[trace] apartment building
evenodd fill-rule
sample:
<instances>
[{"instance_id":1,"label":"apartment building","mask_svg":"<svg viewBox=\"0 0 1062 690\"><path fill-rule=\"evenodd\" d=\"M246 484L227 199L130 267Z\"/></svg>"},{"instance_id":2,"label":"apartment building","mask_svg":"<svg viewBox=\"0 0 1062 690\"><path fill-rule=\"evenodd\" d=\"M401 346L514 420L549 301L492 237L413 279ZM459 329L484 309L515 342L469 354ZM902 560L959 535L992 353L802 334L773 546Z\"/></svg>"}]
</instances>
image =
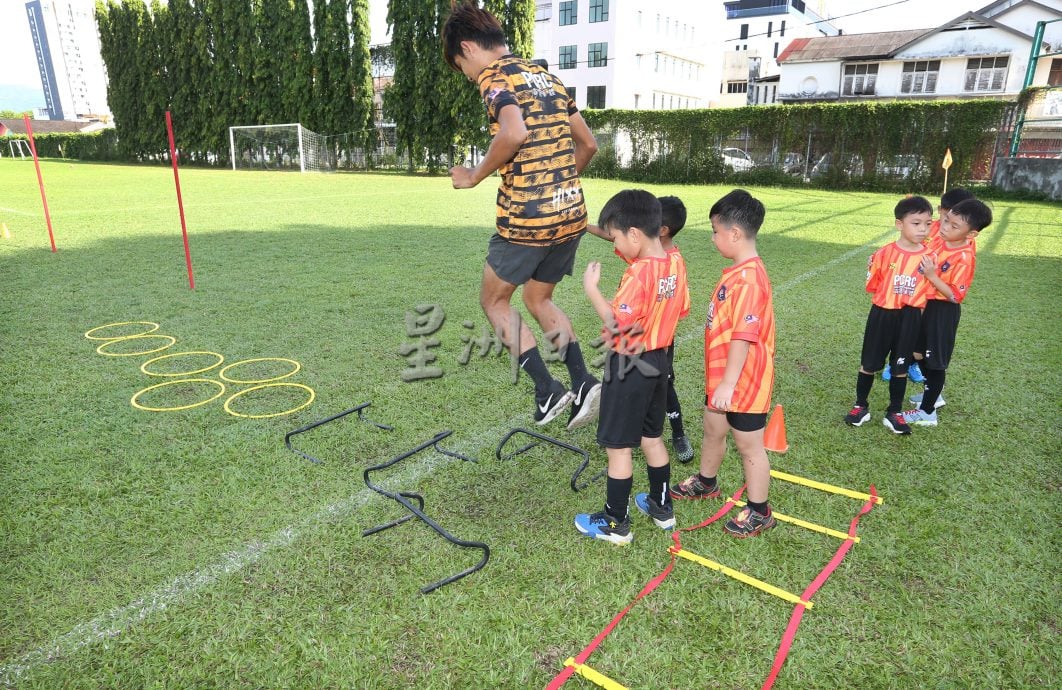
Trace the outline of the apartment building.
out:
<instances>
[{"instance_id":1,"label":"apartment building","mask_svg":"<svg viewBox=\"0 0 1062 690\"><path fill-rule=\"evenodd\" d=\"M98 119L107 120L111 117L106 99L107 79L101 55L93 4L87 0L30 0L25 6L41 78L49 120Z\"/></svg>"}]
</instances>

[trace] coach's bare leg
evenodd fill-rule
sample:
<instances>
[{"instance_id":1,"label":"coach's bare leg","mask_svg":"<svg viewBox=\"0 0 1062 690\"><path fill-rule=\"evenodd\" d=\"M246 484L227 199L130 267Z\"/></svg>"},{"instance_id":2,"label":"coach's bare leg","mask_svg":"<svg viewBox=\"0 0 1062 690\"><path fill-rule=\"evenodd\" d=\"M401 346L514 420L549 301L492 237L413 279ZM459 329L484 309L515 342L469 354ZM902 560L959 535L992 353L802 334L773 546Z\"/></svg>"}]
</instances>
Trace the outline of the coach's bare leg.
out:
<instances>
[{"instance_id":1,"label":"coach's bare leg","mask_svg":"<svg viewBox=\"0 0 1062 690\"><path fill-rule=\"evenodd\" d=\"M525 305L541 327L544 333L551 335L554 346L562 350L568 343L577 341L570 319L552 300L555 284L530 279L523 287L522 297Z\"/></svg>"},{"instance_id":2,"label":"coach's bare leg","mask_svg":"<svg viewBox=\"0 0 1062 690\"><path fill-rule=\"evenodd\" d=\"M502 280L495 272L489 264L485 264L481 287L480 303L496 334L516 357L535 346L536 342L533 334L525 322L521 318L518 339L512 339L509 332L514 319L511 298L517 286Z\"/></svg>"}]
</instances>

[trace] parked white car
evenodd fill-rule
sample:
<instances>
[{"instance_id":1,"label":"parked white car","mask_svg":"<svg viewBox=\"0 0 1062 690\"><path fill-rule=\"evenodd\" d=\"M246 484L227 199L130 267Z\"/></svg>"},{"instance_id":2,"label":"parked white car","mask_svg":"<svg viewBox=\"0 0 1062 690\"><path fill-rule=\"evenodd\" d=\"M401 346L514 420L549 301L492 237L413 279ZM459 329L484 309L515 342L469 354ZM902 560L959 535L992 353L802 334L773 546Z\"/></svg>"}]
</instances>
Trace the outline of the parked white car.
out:
<instances>
[{"instance_id":1,"label":"parked white car","mask_svg":"<svg viewBox=\"0 0 1062 690\"><path fill-rule=\"evenodd\" d=\"M748 153L741 149L737 148L723 148L721 151L723 162L733 170L739 172L752 169L755 165L751 157Z\"/></svg>"}]
</instances>

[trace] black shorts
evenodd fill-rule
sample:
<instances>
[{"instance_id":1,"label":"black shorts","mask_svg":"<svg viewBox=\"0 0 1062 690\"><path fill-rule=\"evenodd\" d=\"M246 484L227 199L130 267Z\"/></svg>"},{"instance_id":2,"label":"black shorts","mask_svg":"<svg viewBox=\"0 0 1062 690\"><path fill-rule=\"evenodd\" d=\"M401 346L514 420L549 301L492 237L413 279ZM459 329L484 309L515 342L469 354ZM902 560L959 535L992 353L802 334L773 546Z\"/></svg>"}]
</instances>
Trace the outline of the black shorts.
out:
<instances>
[{"instance_id":1,"label":"black shorts","mask_svg":"<svg viewBox=\"0 0 1062 690\"><path fill-rule=\"evenodd\" d=\"M565 275L572 275L576 252L583 232L571 239L554 245L530 245L511 242L497 233L490 239L486 261L500 279L513 285L522 285L532 279L546 283L555 284L560 282Z\"/></svg>"},{"instance_id":2,"label":"black shorts","mask_svg":"<svg viewBox=\"0 0 1062 690\"><path fill-rule=\"evenodd\" d=\"M606 368L601 395L600 414L597 436L598 443L605 448L635 448L640 446L643 437L656 438L662 436L666 414L666 397L669 367L667 354L665 348L645 352L638 356L640 362L655 370L647 374L637 366L630 366L630 359L610 352L606 359Z\"/></svg>"},{"instance_id":3,"label":"black shorts","mask_svg":"<svg viewBox=\"0 0 1062 690\"><path fill-rule=\"evenodd\" d=\"M933 370L946 370L953 354L961 312L961 305L949 301L929 300L922 316L920 334L914 351L923 355L922 367Z\"/></svg>"},{"instance_id":4,"label":"black shorts","mask_svg":"<svg viewBox=\"0 0 1062 690\"><path fill-rule=\"evenodd\" d=\"M751 432L766 428L768 413L749 413L727 412L725 413L728 424L735 430L745 432ZM707 394L705 397L705 407L710 409L710 404ZM718 413L718 411L711 409L712 413Z\"/></svg>"},{"instance_id":5,"label":"black shorts","mask_svg":"<svg viewBox=\"0 0 1062 690\"><path fill-rule=\"evenodd\" d=\"M906 375L918 337L921 319L921 310L915 307L906 306L898 310L882 308L876 305L872 305L866 324L861 357L861 366L864 371L873 373L881 370L886 360L893 375Z\"/></svg>"}]
</instances>

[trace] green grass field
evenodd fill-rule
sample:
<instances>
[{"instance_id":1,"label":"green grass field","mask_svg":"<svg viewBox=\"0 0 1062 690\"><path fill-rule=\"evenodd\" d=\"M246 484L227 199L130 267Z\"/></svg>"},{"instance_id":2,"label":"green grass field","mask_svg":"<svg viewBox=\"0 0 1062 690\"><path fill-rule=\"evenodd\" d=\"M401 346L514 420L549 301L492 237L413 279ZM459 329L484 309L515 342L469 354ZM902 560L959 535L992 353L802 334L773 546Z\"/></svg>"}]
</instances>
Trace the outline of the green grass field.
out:
<instances>
[{"instance_id":1,"label":"green grass field","mask_svg":"<svg viewBox=\"0 0 1062 690\"><path fill-rule=\"evenodd\" d=\"M577 536L571 518L603 503L603 483L577 494L567 486L576 459L541 448L504 462L494 459L495 444L512 427L530 425L532 387L525 377L512 386L507 358L477 358L461 366L462 337L484 328L477 289L493 213L495 181L458 193L445 178L358 174L310 175L181 170L197 289L188 289L172 176L168 168L46 162L42 165L59 251L51 254L32 164L0 159L0 217L12 234L0 242L0 377L2 409L0 519L0 683L21 687L542 688L668 561L669 537L634 512L635 542L625 550ZM776 289L779 373L774 399L785 406L790 452L771 456L776 469L863 491L872 483L886 500L859 525L862 539L813 600L776 688L1048 687L1060 677L1060 355L1058 298L1062 292L1062 232L1058 205L996 201L996 222L980 238L977 278L965 307L939 427L896 438L880 425L888 388L879 381L872 392L873 423L852 429L839 422L852 402L868 296L862 293L866 256L892 238L892 195L758 189L769 211L759 245ZM590 665L619 682L638 688L756 688L765 678L793 606L684 560L662 586L635 608L590 659ZM230 417L219 400L183 412L147 413L129 405L134 392L161 381L138 371L146 359L178 351L217 351L229 364L246 358L284 357L303 366L290 380L315 389L315 403L291 415L265 419ZM694 311L679 327L676 372L690 436L699 442L704 310L724 262L711 247L707 211L724 187L651 187L684 198L691 218L678 239L689 266ZM833 538L784 524L759 540L731 541L715 526L685 536L686 548L799 594L839 545ZM391 488L423 493L427 512L458 537L488 542L493 552L487 568L425 597L419 587L476 563L480 552L453 547L417 520L366 538L360 531L403 514L397 505L364 488L362 469L409 449L445 428L455 431L443 446L475 457L476 465L425 452L375 477ZM446 374L438 379L404 384L405 312L429 302L445 309L437 363ZM104 357L83 333L104 323L154 321L178 343L152 356ZM845 531L860 502L776 481L771 500L776 510ZM368 417L396 427L388 434L350 417L297 437L295 445L325 461L315 466L284 448L285 432L371 399ZM599 323L576 278L562 283L556 297L586 342L597 334ZM304 391L273 387L232 403L245 414L267 414L302 404ZM605 262L602 286L614 287L623 269L606 242L586 236L579 251L577 274L590 259ZM202 384L170 386L144 395L152 406L188 405L213 393ZM605 463L590 426L569 435L560 423L545 430L590 450L595 471ZM626 183L586 180L591 215ZM676 505L680 526L701 521L721 503ZM247 379L281 375L290 367L266 361L230 373ZM720 475L728 493L740 485L740 464L733 450ZM210 356L158 361L163 372L208 365ZM115 342L117 354L159 343ZM645 490L644 472L635 470L635 491ZM676 481L696 467L675 465Z\"/></svg>"}]
</instances>

